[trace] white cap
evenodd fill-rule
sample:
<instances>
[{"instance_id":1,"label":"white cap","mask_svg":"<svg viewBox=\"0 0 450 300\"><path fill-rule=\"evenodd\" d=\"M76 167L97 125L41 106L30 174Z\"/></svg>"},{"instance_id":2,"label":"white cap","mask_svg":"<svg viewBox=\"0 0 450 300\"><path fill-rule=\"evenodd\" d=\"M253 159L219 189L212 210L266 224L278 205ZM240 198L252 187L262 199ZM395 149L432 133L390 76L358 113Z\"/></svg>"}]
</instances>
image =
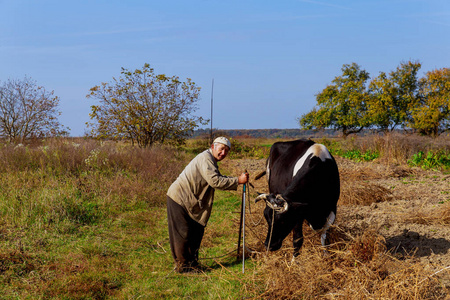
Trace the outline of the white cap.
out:
<instances>
[{"instance_id":1,"label":"white cap","mask_svg":"<svg viewBox=\"0 0 450 300\"><path fill-rule=\"evenodd\" d=\"M231 149L231 142L225 137L218 137L214 140L213 144L218 143L219 143L223 144L227 146Z\"/></svg>"}]
</instances>

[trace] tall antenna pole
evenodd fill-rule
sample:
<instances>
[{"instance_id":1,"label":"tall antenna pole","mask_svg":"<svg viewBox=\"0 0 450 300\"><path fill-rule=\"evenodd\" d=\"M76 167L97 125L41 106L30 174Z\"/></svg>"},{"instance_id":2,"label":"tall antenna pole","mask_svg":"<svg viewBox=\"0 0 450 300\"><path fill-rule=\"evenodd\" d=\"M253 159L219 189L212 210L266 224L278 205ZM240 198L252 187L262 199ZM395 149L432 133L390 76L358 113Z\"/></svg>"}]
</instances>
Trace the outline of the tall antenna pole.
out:
<instances>
[{"instance_id":1,"label":"tall antenna pole","mask_svg":"<svg viewBox=\"0 0 450 300\"><path fill-rule=\"evenodd\" d=\"M211 98L211 116L210 121L211 125L210 134L210 144L212 144L213 140L213 97L214 81L214 77L212 80Z\"/></svg>"}]
</instances>

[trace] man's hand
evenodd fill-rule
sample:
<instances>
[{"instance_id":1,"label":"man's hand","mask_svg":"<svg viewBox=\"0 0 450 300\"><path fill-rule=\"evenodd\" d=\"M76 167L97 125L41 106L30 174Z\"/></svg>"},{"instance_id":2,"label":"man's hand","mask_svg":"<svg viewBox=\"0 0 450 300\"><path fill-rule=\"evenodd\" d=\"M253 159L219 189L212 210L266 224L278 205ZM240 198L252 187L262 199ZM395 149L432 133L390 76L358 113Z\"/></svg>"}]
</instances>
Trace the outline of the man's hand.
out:
<instances>
[{"instance_id":1,"label":"man's hand","mask_svg":"<svg viewBox=\"0 0 450 300\"><path fill-rule=\"evenodd\" d=\"M248 182L249 178L249 174L245 172L246 173L242 173L238 178L238 183L240 184L244 184Z\"/></svg>"}]
</instances>

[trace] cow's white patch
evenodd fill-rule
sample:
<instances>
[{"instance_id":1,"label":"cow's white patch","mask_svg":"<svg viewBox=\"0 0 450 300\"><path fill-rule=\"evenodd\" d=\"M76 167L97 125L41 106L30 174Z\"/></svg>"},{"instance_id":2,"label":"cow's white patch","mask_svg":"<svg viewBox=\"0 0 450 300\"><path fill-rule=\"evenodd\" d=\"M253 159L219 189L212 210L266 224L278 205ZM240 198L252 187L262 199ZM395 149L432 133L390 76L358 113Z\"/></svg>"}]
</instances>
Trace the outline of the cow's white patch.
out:
<instances>
[{"instance_id":1,"label":"cow's white patch","mask_svg":"<svg viewBox=\"0 0 450 300\"><path fill-rule=\"evenodd\" d=\"M333 211L332 210L327 218L326 222L322 228L320 229L314 229L310 224L310 228L315 232L324 231L326 232L331 226L334 222L336 217Z\"/></svg>"},{"instance_id":2,"label":"cow's white patch","mask_svg":"<svg viewBox=\"0 0 450 300\"><path fill-rule=\"evenodd\" d=\"M326 246L326 239L327 231L331 226L334 223L335 219L336 216L335 216L334 212L330 212L329 217L328 215L327 221L323 229L323 232L321 236L321 242L322 246Z\"/></svg>"},{"instance_id":3,"label":"cow's white patch","mask_svg":"<svg viewBox=\"0 0 450 300\"><path fill-rule=\"evenodd\" d=\"M331 226L334 222L336 217L333 211L332 210L327 218L326 222L322 229L316 230L310 225L310 228L315 232L322 232L321 237L321 243L324 247L325 246L327 231Z\"/></svg>"},{"instance_id":4,"label":"cow's white patch","mask_svg":"<svg viewBox=\"0 0 450 300\"><path fill-rule=\"evenodd\" d=\"M315 144L310 147L309 148L306 152L297 162L294 167L293 174L293 178L297 173L300 169L301 169L309 155L313 153L313 156L319 157L323 162L327 159L331 159L331 156L329 152L325 146L321 144Z\"/></svg>"}]
</instances>

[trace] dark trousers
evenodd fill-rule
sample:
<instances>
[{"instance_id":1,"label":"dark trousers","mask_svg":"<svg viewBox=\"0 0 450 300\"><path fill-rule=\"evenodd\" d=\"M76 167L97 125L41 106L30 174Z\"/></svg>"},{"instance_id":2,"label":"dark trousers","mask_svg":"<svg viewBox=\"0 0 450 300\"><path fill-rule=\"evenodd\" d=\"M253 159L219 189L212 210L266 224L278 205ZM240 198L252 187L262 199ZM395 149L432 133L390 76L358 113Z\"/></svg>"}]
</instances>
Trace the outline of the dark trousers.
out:
<instances>
[{"instance_id":1,"label":"dark trousers","mask_svg":"<svg viewBox=\"0 0 450 300\"><path fill-rule=\"evenodd\" d=\"M188 214L185 208L174 201L169 197L167 197L167 211L168 221L169 237L172 255L176 263L176 268L178 272L188 271L192 268L198 266L198 255L200 246L204 233L204 227L192 219Z\"/></svg>"}]
</instances>

